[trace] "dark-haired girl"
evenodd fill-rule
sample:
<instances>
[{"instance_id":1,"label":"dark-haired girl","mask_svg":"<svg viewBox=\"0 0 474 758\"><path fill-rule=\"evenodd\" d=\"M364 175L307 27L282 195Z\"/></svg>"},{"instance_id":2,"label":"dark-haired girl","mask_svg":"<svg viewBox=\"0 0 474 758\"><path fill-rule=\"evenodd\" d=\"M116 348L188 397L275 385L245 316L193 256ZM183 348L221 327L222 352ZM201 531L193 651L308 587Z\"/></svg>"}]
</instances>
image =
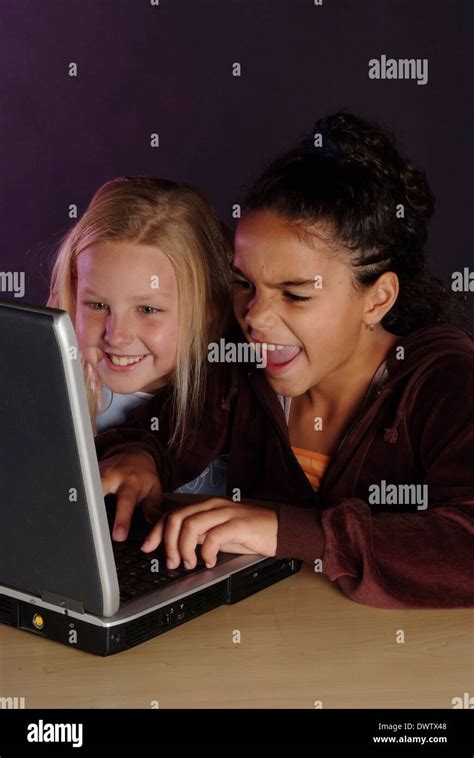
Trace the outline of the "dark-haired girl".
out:
<instances>
[{"instance_id":1,"label":"dark-haired girl","mask_svg":"<svg viewBox=\"0 0 474 758\"><path fill-rule=\"evenodd\" d=\"M151 551L163 540L171 566L196 566L196 544L211 567L219 550L280 557L291 556L311 562L354 600L381 607L461 607L473 604L474 492L474 399L473 395L474 353L471 337L457 325L455 296L425 269L426 224L434 210L434 198L423 173L400 156L392 138L378 126L341 112L325 119L297 148L271 164L249 190L235 237L234 274L234 313L246 340L265 345L266 369L222 366L210 372L202 425L188 454L178 460L167 452L166 438L146 431L152 414L165 413L166 401L131 418L128 427L97 441L99 456L109 456L102 464L104 491L118 493L120 518L128 526L131 498L136 503L156 485L157 475L164 491L173 489L222 452L230 452L227 494L244 502L216 498L180 509L156 522L143 548ZM248 497L267 499L268 508L244 504ZM128 503L120 506L120 493L127 493Z\"/></svg>"}]
</instances>

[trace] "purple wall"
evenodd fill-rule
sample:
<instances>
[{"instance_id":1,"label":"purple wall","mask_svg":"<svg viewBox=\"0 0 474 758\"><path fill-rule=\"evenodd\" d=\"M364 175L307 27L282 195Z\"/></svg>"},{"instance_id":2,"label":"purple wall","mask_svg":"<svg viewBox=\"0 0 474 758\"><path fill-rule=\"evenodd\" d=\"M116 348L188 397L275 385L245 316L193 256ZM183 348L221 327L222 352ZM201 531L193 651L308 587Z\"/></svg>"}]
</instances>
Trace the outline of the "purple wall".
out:
<instances>
[{"instance_id":1,"label":"purple wall","mask_svg":"<svg viewBox=\"0 0 474 758\"><path fill-rule=\"evenodd\" d=\"M437 198L437 214L431 226L430 259L432 268L447 277L471 263L472 253L468 159L473 129L469 110L467 3L397 0L323 0L322 7L309 0L161 0L156 8L147 0L2 0L0 11L1 129L1 197L2 239L0 271L26 271L26 302L45 302L50 262L58 239L70 225L68 206L75 202L81 214L97 186L116 175L150 174L194 182L210 195L222 219L232 226L231 205L240 201L245 184L262 168L264 163L307 131L321 114L343 108L377 120L392 128L409 156L425 168ZM412 80L375 81L368 78L368 60L381 57L429 59L429 82L424 86ZM150 133L160 134L160 148L150 148ZM241 78L231 76L235 60L243 66ZM78 63L78 77L67 75L70 62Z\"/></svg>"}]
</instances>

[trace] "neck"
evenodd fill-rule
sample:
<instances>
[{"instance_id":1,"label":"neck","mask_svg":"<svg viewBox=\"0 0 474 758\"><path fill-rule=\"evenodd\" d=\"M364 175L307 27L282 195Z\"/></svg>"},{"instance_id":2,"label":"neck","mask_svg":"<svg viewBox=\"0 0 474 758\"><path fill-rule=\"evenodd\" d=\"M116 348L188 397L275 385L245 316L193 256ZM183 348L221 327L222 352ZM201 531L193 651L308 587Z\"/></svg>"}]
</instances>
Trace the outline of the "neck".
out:
<instances>
[{"instance_id":1,"label":"neck","mask_svg":"<svg viewBox=\"0 0 474 758\"><path fill-rule=\"evenodd\" d=\"M334 372L317 385L307 390L306 397L311 406L318 409L319 416L322 410L326 418L350 416L360 407L370 384L377 369L386 358L391 348L397 343L398 337L389 333L381 327L364 336L348 360Z\"/></svg>"}]
</instances>

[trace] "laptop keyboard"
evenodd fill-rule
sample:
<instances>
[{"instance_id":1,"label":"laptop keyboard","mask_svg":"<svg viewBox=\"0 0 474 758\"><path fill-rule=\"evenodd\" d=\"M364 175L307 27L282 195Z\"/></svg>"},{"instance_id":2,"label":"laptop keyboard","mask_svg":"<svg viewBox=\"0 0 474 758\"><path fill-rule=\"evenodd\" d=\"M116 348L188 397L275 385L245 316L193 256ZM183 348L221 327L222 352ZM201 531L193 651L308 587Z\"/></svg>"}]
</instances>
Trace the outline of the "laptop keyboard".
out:
<instances>
[{"instance_id":1,"label":"laptop keyboard","mask_svg":"<svg viewBox=\"0 0 474 758\"><path fill-rule=\"evenodd\" d=\"M177 569L167 569L165 548L163 542L154 552L144 553L140 548L151 527L149 523L144 519L142 509L137 507L133 513L127 541L121 542L112 540L112 544L117 572L121 603L127 602L167 586L171 583L189 575L194 575L203 571L208 571L201 557L201 545L196 546L197 565L194 569L186 570L181 562ZM108 522L111 532L113 527L116 507L116 495L106 495L105 502ZM236 554L231 554L220 551L217 555L216 566L235 558Z\"/></svg>"},{"instance_id":2,"label":"laptop keyboard","mask_svg":"<svg viewBox=\"0 0 474 758\"><path fill-rule=\"evenodd\" d=\"M157 550L145 554L140 548L141 543L137 543L129 541L121 542L112 541L113 550L117 571L121 603L131 600L162 588L185 576L207 570L200 554L200 545L196 546L197 566L189 571L180 564L177 569L166 569L166 553L163 545L159 546ZM218 554L218 562L221 554Z\"/></svg>"}]
</instances>

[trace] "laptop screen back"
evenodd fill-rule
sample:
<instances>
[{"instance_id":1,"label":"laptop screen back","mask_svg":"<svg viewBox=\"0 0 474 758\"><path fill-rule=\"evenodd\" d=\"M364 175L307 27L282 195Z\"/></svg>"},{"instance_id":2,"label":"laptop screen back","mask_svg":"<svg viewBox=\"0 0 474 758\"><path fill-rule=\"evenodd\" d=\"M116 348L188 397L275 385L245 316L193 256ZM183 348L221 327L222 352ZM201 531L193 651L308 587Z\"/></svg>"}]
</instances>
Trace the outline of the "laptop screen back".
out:
<instances>
[{"instance_id":1,"label":"laptop screen back","mask_svg":"<svg viewBox=\"0 0 474 758\"><path fill-rule=\"evenodd\" d=\"M119 607L119 593L83 380L80 356L70 318L62 311L0 301L0 514L0 584L37 596L66 608L104 615L112 615Z\"/></svg>"}]
</instances>

